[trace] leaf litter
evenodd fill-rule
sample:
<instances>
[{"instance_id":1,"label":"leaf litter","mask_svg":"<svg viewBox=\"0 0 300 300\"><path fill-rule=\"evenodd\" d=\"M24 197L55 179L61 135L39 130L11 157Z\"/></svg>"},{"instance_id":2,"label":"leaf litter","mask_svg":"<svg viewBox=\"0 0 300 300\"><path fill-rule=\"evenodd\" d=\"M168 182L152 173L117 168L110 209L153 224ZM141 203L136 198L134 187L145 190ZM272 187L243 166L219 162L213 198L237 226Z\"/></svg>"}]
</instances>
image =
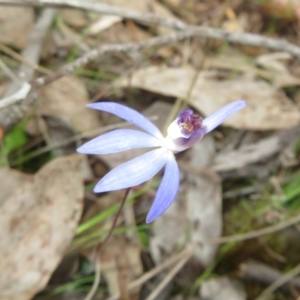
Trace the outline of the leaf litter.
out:
<instances>
[{"instance_id":1,"label":"leaf litter","mask_svg":"<svg viewBox=\"0 0 300 300\"><path fill-rule=\"evenodd\" d=\"M248 105L244 110L224 122L225 125L240 129L259 130L271 130L288 128L297 124L300 118L300 111L284 94L278 91L265 81L255 79L248 76L240 76L236 78L219 80L212 77L213 73L209 71L202 71L193 89L189 103L205 115L209 115L214 111L235 99L243 99L247 101ZM197 72L190 67L172 68L157 66L150 66L136 71L130 77L121 79L115 83L117 87L131 87L144 89L153 92L169 96L185 98L188 93L191 82Z\"/></svg>"},{"instance_id":2,"label":"leaf litter","mask_svg":"<svg viewBox=\"0 0 300 300\"><path fill-rule=\"evenodd\" d=\"M0 19L1 27L0 38L0 42L6 44L16 47L20 48L24 48L27 42L30 33L34 23L34 11L32 8L14 7L10 7L0 6Z\"/></svg>"},{"instance_id":3,"label":"leaf litter","mask_svg":"<svg viewBox=\"0 0 300 300\"><path fill-rule=\"evenodd\" d=\"M296 62L287 53L269 53L244 47L234 52L228 45L218 53L214 50L222 44L218 41L211 44L212 55L207 55L189 101L190 105L205 116L226 103L239 98L248 100L248 108L223 124L234 129L222 128L204 139L197 147L178 157L181 174L181 192L170 210L150 228L137 231L155 195L155 189L149 189L138 198L135 206L126 208L118 223L116 232L99 257L102 267L101 290L104 283L108 286L108 294L134 297L126 292L128 284L152 267L160 267L166 259L190 243L198 243L192 260L182 272L187 282L187 293L179 277L175 277L176 289L169 285L161 299L183 299L183 294L188 294L196 278L204 274L209 280L203 280L198 296L189 299L246 299L245 291L223 275L233 271L236 265L254 255L283 271L297 263L298 250L296 239L290 244L297 249L283 252L284 242L271 239L270 249L259 247L255 240L251 243L233 248L233 255L222 260L219 268L212 267L219 258L218 246L204 243L207 239L220 237L223 228L224 235L263 226L272 214L284 218L292 208L297 213L297 192L292 190L293 199L283 203L276 202L275 196L289 194L281 184L285 179L284 172L296 173L299 157L293 150L299 133L299 105L293 96L299 92L299 79ZM118 203L122 196L118 193L95 196L90 191L91 187L103 174L94 166L101 160L110 168L141 154L140 150L93 158L85 158L84 168L80 156L64 156L74 152L75 143L52 149L50 157L54 160L35 174L31 175L7 168L0 168L0 184L2 192L0 199L2 257L0 284L1 291L6 294L2 299L29 299L44 287L64 254L71 250L77 239L96 233L102 233L92 240L94 246L111 225L111 216L75 238L73 245L69 246L81 214L83 193L82 174L86 182L83 223L100 214L106 214L114 203ZM112 86L106 81L76 76L67 77L39 90L40 102L32 112L39 121L27 127L28 138L34 145L37 133L49 145L62 142L80 132L107 125L105 119L83 106L93 98L98 100L97 93L124 102L131 107L137 107L162 129L176 97L186 99L199 62L189 57L195 48L198 58L205 52L202 42L192 41L156 49L145 59L142 53L116 54L111 62L104 58L91 67L97 70L104 59L111 73L124 76ZM163 34L171 30L133 22L129 20L78 10L64 9L60 15L63 23L48 31L52 49L44 59L47 63L61 65L75 56L103 43L111 42L142 41L156 34ZM193 24L211 24L221 8L217 2L185 3L175 0L170 1L106 0L105 3L146 13L154 13L166 18L178 18ZM234 32L248 31L261 33L267 26L265 15L277 17L280 12L283 21L298 18L298 13L283 14L280 9L287 1L269 1L262 5L252 5L254 12L246 10L244 0L228 4L222 26ZM11 13L0 17L4 30L0 36L0 42L19 48L24 48L36 11L30 8L23 8L23 17L14 23ZM242 180L242 168L260 167L266 170L268 164L274 165L272 178L252 171ZM292 152L293 164L285 165L281 160L285 150ZM281 253L290 264L278 265L274 251ZM78 297L75 284L73 290L64 294L64 298L84 297L82 291ZM163 280L168 273L164 272L150 284L151 290ZM71 283L77 282L75 277L91 274L82 269L76 269ZM91 249L77 251L92 264ZM222 206L222 188L232 196ZM246 282L248 299L254 299L252 285ZM102 84L110 85L109 93L101 91ZM224 171L236 175L237 180L224 176ZM294 25L289 22L287 40ZM215 171L222 172L223 185ZM27 141L19 147L21 151L27 147ZM173 291L180 292L177 296L169 296ZM15 227L9 232L12 219ZM297 186L297 176L291 182ZM262 188L257 192L257 180ZM297 129L293 132L289 131L293 125ZM43 247L50 239L50 247ZM15 17L19 8L13 8ZM243 194L250 187L252 192ZM48 202L42 201L47 194ZM262 238L267 245L270 240ZM86 290L91 286L80 286Z\"/></svg>"}]
</instances>

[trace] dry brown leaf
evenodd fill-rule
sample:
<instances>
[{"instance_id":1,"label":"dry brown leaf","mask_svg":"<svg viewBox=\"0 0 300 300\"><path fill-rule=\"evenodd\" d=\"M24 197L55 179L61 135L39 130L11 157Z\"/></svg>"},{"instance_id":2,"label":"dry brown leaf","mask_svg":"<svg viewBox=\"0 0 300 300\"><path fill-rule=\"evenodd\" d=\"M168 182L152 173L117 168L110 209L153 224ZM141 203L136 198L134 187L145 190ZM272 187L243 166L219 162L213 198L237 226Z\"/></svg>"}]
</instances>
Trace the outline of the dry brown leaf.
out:
<instances>
[{"instance_id":1,"label":"dry brown leaf","mask_svg":"<svg viewBox=\"0 0 300 300\"><path fill-rule=\"evenodd\" d=\"M45 286L51 275L61 259L73 236L74 231L81 215L84 190L80 168L82 158L81 154L59 158L47 164L27 183L16 189L0 208L1 217L0 222L0 300L30 299Z\"/></svg>"},{"instance_id":2,"label":"dry brown leaf","mask_svg":"<svg viewBox=\"0 0 300 300\"><path fill-rule=\"evenodd\" d=\"M129 9L144 13L153 13L166 18L174 18L174 15L167 9L157 1L155 0L142 0L144 1L136 0L129 0L125 1L121 0L97 0L97 1L111 5L117 6L125 9Z\"/></svg>"},{"instance_id":3,"label":"dry brown leaf","mask_svg":"<svg viewBox=\"0 0 300 300\"><path fill-rule=\"evenodd\" d=\"M265 159L279 152L282 148L282 143L280 138L280 134L276 134L266 138L265 138L257 142L241 146L238 150L235 149L230 151L218 154L215 159L211 167L214 171L221 172L237 169L240 169L250 164L256 163Z\"/></svg>"},{"instance_id":4,"label":"dry brown leaf","mask_svg":"<svg viewBox=\"0 0 300 300\"><path fill-rule=\"evenodd\" d=\"M195 252L194 257L200 263L205 266L209 265L213 260L217 249L216 245L212 245L202 244L203 241L211 238L220 236L222 228L222 211L221 213L222 204L221 183L212 181L208 177L200 176L195 176L195 174L188 174L188 182L181 184L180 192L171 207L159 218L155 222L153 229L153 236L150 241L152 255L157 262L161 261L162 253L169 255L184 241L186 243L199 243L199 246ZM212 136L207 136L201 142L196 144L191 150L191 164L197 166L197 168L207 168L211 163L215 153L214 144Z\"/></svg>"},{"instance_id":5,"label":"dry brown leaf","mask_svg":"<svg viewBox=\"0 0 300 300\"><path fill-rule=\"evenodd\" d=\"M264 78L268 81L272 82L272 86L276 89L284 87L291 86L300 85L300 79L292 74L288 69L283 62L285 60L290 60L293 58L288 53L278 52L273 53L269 54L265 54L258 57L255 60L240 54L239 52L233 51L229 51L221 55L215 56L210 57L205 60L205 68L211 69L224 70L236 72L241 72L247 76L260 77Z\"/></svg>"},{"instance_id":6,"label":"dry brown leaf","mask_svg":"<svg viewBox=\"0 0 300 300\"><path fill-rule=\"evenodd\" d=\"M104 30L121 21L123 19L119 16L113 16L109 15L107 16L103 15L96 21L92 24L91 24L87 30L87 33L93 35L95 35Z\"/></svg>"},{"instance_id":7,"label":"dry brown leaf","mask_svg":"<svg viewBox=\"0 0 300 300\"><path fill-rule=\"evenodd\" d=\"M33 25L34 19L34 10L31 8L14 7L10 7L0 6L0 22L1 26L0 35L0 42L6 44L18 47L18 48L22 48L26 45L29 34Z\"/></svg>"},{"instance_id":8,"label":"dry brown leaf","mask_svg":"<svg viewBox=\"0 0 300 300\"><path fill-rule=\"evenodd\" d=\"M81 28L88 25L88 20L86 17L86 12L82 10L69 8L67 9L61 9L60 11L60 15L65 23L73 27L77 28Z\"/></svg>"},{"instance_id":9,"label":"dry brown leaf","mask_svg":"<svg viewBox=\"0 0 300 300\"><path fill-rule=\"evenodd\" d=\"M116 6L121 8L134 10L143 13L153 13L162 17L169 18L175 18L173 14L165 7L156 1L154 0L146 0L142 1L138 0L129 0L125 2L122 0L101 0L101 3L105 3L107 4ZM89 28L87 32L92 35L94 35L110 27L116 23L119 23L123 18L116 16L111 16L101 15L101 17L93 24ZM111 42L130 41L129 37L132 35L135 36L134 32L126 32L126 28L122 28L122 26L117 26L113 33L108 33L109 41ZM137 28L130 28L141 36L145 38L149 38L148 33ZM170 30L165 28L160 28L160 31L164 32ZM133 39L137 41L141 39Z\"/></svg>"},{"instance_id":10,"label":"dry brown leaf","mask_svg":"<svg viewBox=\"0 0 300 300\"><path fill-rule=\"evenodd\" d=\"M255 60L260 67L264 67L272 76L273 86L277 89L284 87L295 86L300 86L300 79L292 74L290 72L284 63L284 60L290 60L293 58L290 54L283 52L276 52L274 53L261 55Z\"/></svg>"},{"instance_id":11,"label":"dry brown leaf","mask_svg":"<svg viewBox=\"0 0 300 300\"><path fill-rule=\"evenodd\" d=\"M30 181L32 175L26 174L19 171L4 167L0 168L0 191L1 189L0 198L0 207L15 190L24 184Z\"/></svg>"},{"instance_id":12,"label":"dry brown leaf","mask_svg":"<svg viewBox=\"0 0 300 300\"><path fill-rule=\"evenodd\" d=\"M101 126L101 122L100 122L96 111L86 108L86 105L89 101L88 95L84 83L79 79L73 76L68 76L54 82L40 89L39 94L41 99L37 109L37 114L54 116L59 117L73 126L76 131L82 132L87 130L96 128Z\"/></svg>"},{"instance_id":13,"label":"dry brown leaf","mask_svg":"<svg viewBox=\"0 0 300 300\"><path fill-rule=\"evenodd\" d=\"M203 71L200 75L191 95L190 104L206 115L208 115L226 104L235 100L242 99L248 101L248 106L237 114L231 117L224 122L225 125L240 129L261 130L283 129L296 125L300 119L300 112L297 106L293 104L281 93L265 81L259 80L246 76L242 76L237 78L220 80L211 78L211 72ZM168 96L186 98L190 86L196 71L189 67L177 68L159 67L153 66L138 70L128 78L123 78L116 82L117 86L125 87L129 86L148 90Z\"/></svg>"},{"instance_id":14,"label":"dry brown leaf","mask_svg":"<svg viewBox=\"0 0 300 300\"><path fill-rule=\"evenodd\" d=\"M127 21L126 23L117 22L111 26L106 30L102 31L100 34L100 38L103 43L124 43L128 42L137 41L136 42L148 39L150 37L149 32L146 31L139 27L131 21ZM135 55L136 57L137 53L135 52L134 51L131 55L131 56Z\"/></svg>"}]
</instances>

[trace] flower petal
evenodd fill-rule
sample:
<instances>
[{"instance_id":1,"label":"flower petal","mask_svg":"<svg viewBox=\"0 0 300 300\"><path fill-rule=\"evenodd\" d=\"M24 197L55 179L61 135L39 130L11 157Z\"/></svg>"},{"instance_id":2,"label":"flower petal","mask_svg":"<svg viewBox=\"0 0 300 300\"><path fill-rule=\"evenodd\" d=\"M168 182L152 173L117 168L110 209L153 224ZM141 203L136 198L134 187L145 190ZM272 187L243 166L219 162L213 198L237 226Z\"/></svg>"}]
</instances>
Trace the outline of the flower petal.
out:
<instances>
[{"instance_id":1,"label":"flower petal","mask_svg":"<svg viewBox=\"0 0 300 300\"><path fill-rule=\"evenodd\" d=\"M229 117L246 106L246 101L240 100L238 100L233 102L226 105L220 109L216 111L209 116L203 120L202 126L205 130L207 134L209 132L211 131L222 123L225 119Z\"/></svg>"},{"instance_id":2,"label":"flower petal","mask_svg":"<svg viewBox=\"0 0 300 300\"><path fill-rule=\"evenodd\" d=\"M157 127L150 121L144 116L138 112L126 106L117 103L111 102L100 102L96 103L88 104L87 107L104 111L111 113L143 129L147 132L151 134L159 139L163 140L163 137L161 133Z\"/></svg>"},{"instance_id":3,"label":"flower petal","mask_svg":"<svg viewBox=\"0 0 300 300\"><path fill-rule=\"evenodd\" d=\"M138 185L148 180L154 176L164 165L168 157L167 155L168 151L166 148L159 148L146 153L131 160L115 168L102 178L95 187L94 190L96 193L122 189Z\"/></svg>"},{"instance_id":4,"label":"flower petal","mask_svg":"<svg viewBox=\"0 0 300 300\"><path fill-rule=\"evenodd\" d=\"M114 153L131 149L135 148L150 147L160 147L163 145L161 141L155 137L144 132L128 129L120 129L109 132L91 140L83 145L76 150L80 153L91 154L103 154Z\"/></svg>"},{"instance_id":5,"label":"flower petal","mask_svg":"<svg viewBox=\"0 0 300 300\"><path fill-rule=\"evenodd\" d=\"M167 210L174 200L177 194L179 185L180 177L179 169L174 156L171 152L169 152L164 174L161 183L159 187L154 201L148 214L146 219L146 223L150 223L162 214Z\"/></svg>"}]
</instances>

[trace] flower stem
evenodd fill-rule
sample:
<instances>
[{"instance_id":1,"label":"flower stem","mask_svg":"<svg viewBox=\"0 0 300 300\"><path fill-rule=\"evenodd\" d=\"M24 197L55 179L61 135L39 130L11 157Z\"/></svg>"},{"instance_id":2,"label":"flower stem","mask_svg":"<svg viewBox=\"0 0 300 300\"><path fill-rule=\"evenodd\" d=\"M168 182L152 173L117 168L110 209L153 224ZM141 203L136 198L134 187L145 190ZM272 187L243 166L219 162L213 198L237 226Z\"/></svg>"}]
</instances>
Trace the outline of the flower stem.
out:
<instances>
[{"instance_id":1,"label":"flower stem","mask_svg":"<svg viewBox=\"0 0 300 300\"><path fill-rule=\"evenodd\" d=\"M127 188L123 197L119 208L114 218L113 223L106 237L103 242L98 245L96 251L96 253L99 253L107 243L112 234L114 229L115 229L117 222L118 219L124 206L129 193L131 189L132 188Z\"/></svg>"},{"instance_id":2,"label":"flower stem","mask_svg":"<svg viewBox=\"0 0 300 300\"><path fill-rule=\"evenodd\" d=\"M115 229L117 222L118 219L124 206L129 193L131 189L132 188L127 188L123 197L121 203L117 212L114 218L113 223L106 237L102 243L99 243L94 252L95 270L95 278L91 289L88 294L84 299L85 300L91 300L95 294L97 290L97 288L100 282L100 253L103 248L107 243L112 234L114 229Z\"/></svg>"}]
</instances>

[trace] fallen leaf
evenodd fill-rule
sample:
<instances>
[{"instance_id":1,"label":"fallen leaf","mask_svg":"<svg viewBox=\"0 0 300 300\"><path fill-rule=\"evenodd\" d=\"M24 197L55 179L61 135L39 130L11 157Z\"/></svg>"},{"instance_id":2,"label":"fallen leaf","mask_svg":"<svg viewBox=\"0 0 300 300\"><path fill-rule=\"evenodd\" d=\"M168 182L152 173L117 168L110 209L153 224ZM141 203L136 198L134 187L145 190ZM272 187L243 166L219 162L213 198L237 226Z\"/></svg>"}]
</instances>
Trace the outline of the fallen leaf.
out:
<instances>
[{"instance_id":1,"label":"fallen leaf","mask_svg":"<svg viewBox=\"0 0 300 300\"><path fill-rule=\"evenodd\" d=\"M212 245L202 244L203 241L211 238L220 236L222 229L222 204L221 183L204 176L196 176L191 172L187 177L187 182L182 182L179 194L169 209L159 218L155 222L153 228L153 236L150 241L150 245L151 253L157 263L162 260L163 255L170 255L184 240L185 244L192 243L199 243L199 247L195 251L194 258L205 267L213 261L217 249L217 245ZM199 168L207 168L212 161L215 154L214 143L212 136L206 136L201 142L196 144L191 150L191 159L190 164L195 165Z\"/></svg>"},{"instance_id":2,"label":"fallen leaf","mask_svg":"<svg viewBox=\"0 0 300 300\"><path fill-rule=\"evenodd\" d=\"M161 17L166 18L176 19L176 18L171 12L171 11L157 1L155 0L142 0L144 1L136 0L129 0L125 1L121 0L101 0L100 2L119 7L136 11L143 13L152 13ZM159 26L159 30L161 33L165 33L170 31L170 29Z\"/></svg>"},{"instance_id":3,"label":"fallen leaf","mask_svg":"<svg viewBox=\"0 0 300 300\"><path fill-rule=\"evenodd\" d=\"M280 134L276 134L269 137L263 139L255 143L244 145L238 149L218 154L215 159L211 168L215 171L220 172L229 171L235 169L240 169L246 166L263 160L279 152L283 148L282 143L280 138Z\"/></svg>"},{"instance_id":4,"label":"fallen leaf","mask_svg":"<svg viewBox=\"0 0 300 300\"><path fill-rule=\"evenodd\" d=\"M86 16L86 12L82 11L84 10L67 8L65 9L61 9L60 11L60 15L65 23L73 27L78 28L83 28L83 27L88 25L88 19Z\"/></svg>"},{"instance_id":5,"label":"fallen leaf","mask_svg":"<svg viewBox=\"0 0 300 300\"><path fill-rule=\"evenodd\" d=\"M30 299L46 285L52 273L60 261L72 238L75 229L81 215L84 190L81 174L79 170L82 158L81 154L59 158L50 162L34 175L33 179L16 189L0 208L1 217L0 222L0 300Z\"/></svg>"},{"instance_id":6,"label":"fallen leaf","mask_svg":"<svg viewBox=\"0 0 300 300\"><path fill-rule=\"evenodd\" d=\"M211 77L213 73L206 71L202 71L194 87L189 103L205 115L208 115L226 104L239 99L245 99L248 103L247 107L228 119L222 124L240 129L259 130L265 130L282 129L294 126L300 121L300 112L297 106L292 103L284 94L278 91L267 82L247 76L241 76L236 78L220 80ZM196 71L189 67L176 68L160 67L153 66L139 70L130 76L117 81L115 86L124 87L133 87L147 90L169 96L186 98Z\"/></svg>"},{"instance_id":7,"label":"fallen leaf","mask_svg":"<svg viewBox=\"0 0 300 300\"><path fill-rule=\"evenodd\" d=\"M103 3L121 8L132 10L143 13L152 13L161 17L170 18L176 18L166 7L162 5L158 2L154 0L146 0L142 1L138 0L128 0L125 2L121 0L102 0L99 2ZM118 16L111 16L101 15L99 19L93 24L89 28L87 32L90 34L94 35L105 29L109 28L118 23L123 19ZM112 32L108 33L107 37L110 37L109 42L131 41L127 38L134 32L126 32L126 28L120 29L123 26L117 26L113 32L114 37L112 37ZM150 38L149 37L148 33L144 31L137 27L132 29L140 35L146 38ZM163 27L159 27L159 32L163 33L171 30ZM104 40L107 42L107 39Z\"/></svg>"},{"instance_id":8,"label":"fallen leaf","mask_svg":"<svg viewBox=\"0 0 300 300\"><path fill-rule=\"evenodd\" d=\"M95 35L104 30L107 29L116 23L120 22L123 19L119 16L107 16L103 15L96 21L92 24L91 24L87 30L87 33L93 35Z\"/></svg>"},{"instance_id":9,"label":"fallen leaf","mask_svg":"<svg viewBox=\"0 0 300 300\"><path fill-rule=\"evenodd\" d=\"M84 83L79 79L73 76L68 76L54 82L40 89L39 93L41 100L36 109L37 115L42 115L59 117L68 123L73 126L74 130L81 132L102 126L96 111L86 108L86 104L89 103L89 98ZM30 134L37 133L37 129L31 124Z\"/></svg>"},{"instance_id":10,"label":"fallen leaf","mask_svg":"<svg viewBox=\"0 0 300 300\"><path fill-rule=\"evenodd\" d=\"M174 15L167 9L157 1L155 0L146 0L142 1L138 0L127 0L126 2L122 0L102 0L99 2L108 4L127 9L133 10L144 13L153 13L166 18L174 17Z\"/></svg>"},{"instance_id":11,"label":"fallen leaf","mask_svg":"<svg viewBox=\"0 0 300 300\"><path fill-rule=\"evenodd\" d=\"M33 25L34 19L34 12L33 8L11 7L0 6L0 22L1 26L0 37L0 42L6 44L21 48L25 47L28 37Z\"/></svg>"},{"instance_id":12,"label":"fallen leaf","mask_svg":"<svg viewBox=\"0 0 300 300\"><path fill-rule=\"evenodd\" d=\"M241 283L237 281L231 280L226 277L222 277L217 279L210 279L203 282L200 289L200 295L201 299L210 300L246 300L247 298L246 293Z\"/></svg>"},{"instance_id":13,"label":"fallen leaf","mask_svg":"<svg viewBox=\"0 0 300 300\"><path fill-rule=\"evenodd\" d=\"M215 69L221 71L225 70L227 71L240 72L245 75L249 76L262 78L271 83L271 85L276 90L283 87L300 85L300 79L292 74L288 69L284 63L285 60L291 60L292 56L287 53L281 52L277 52L269 54L265 54L252 59L236 51L229 49L228 51L220 55L208 57L205 61L204 65L206 69Z\"/></svg>"},{"instance_id":14,"label":"fallen leaf","mask_svg":"<svg viewBox=\"0 0 300 300\"><path fill-rule=\"evenodd\" d=\"M1 189L0 198L0 207L9 197L15 190L24 184L30 181L32 175L26 174L19 171L15 170L5 167L1 168L0 169L0 191Z\"/></svg>"},{"instance_id":15,"label":"fallen leaf","mask_svg":"<svg viewBox=\"0 0 300 300\"><path fill-rule=\"evenodd\" d=\"M272 74L273 86L277 89L285 87L300 85L300 79L292 74L290 72L286 66L283 62L285 60L290 60L293 58L290 54L283 52L275 52L275 53L260 55L262 56L257 57L256 61L259 67L263 67Z\"/></svg>"}]
</instances>

